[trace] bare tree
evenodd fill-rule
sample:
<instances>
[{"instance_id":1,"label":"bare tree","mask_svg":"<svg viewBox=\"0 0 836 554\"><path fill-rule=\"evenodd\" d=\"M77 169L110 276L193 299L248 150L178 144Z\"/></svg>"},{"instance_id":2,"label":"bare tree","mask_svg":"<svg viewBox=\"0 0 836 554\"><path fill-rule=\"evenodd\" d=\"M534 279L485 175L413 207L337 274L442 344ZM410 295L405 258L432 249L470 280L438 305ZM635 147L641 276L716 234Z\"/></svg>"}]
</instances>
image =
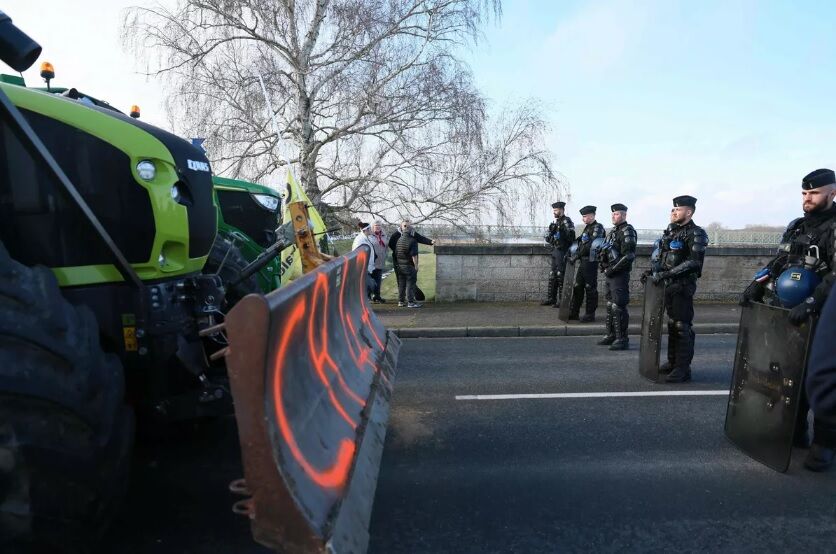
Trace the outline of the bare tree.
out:
<instances>
[{"instance_id":1,"label":"bare tree","mask_svg":"<svg viewBox=\"0 0 836 554\"><path fill-rule=\"evenodd\" d=\"M286 163L299 163L301 182L313 202L320 207L327 203L335 214L366 213L390 219L407 215L417 220L454 220L473 216L490 206L503 218L518 198L553 197L566 192L552 170L548 151L543 146L547 130L538 103L530 102L489 119L485 100L474 84L470 70L454 53L477 43L482 23L500 12L499 0L178 0L176 7L133 7L125 13L123 43L153 64L150 73L165 76L169 89L167 108L174 127L183 134L204 136L216 172L260 181ZM277 126L267 116L260 80L264 83ZM296 147L282 155L287 140Z\"/></svg>"}]
</instances>

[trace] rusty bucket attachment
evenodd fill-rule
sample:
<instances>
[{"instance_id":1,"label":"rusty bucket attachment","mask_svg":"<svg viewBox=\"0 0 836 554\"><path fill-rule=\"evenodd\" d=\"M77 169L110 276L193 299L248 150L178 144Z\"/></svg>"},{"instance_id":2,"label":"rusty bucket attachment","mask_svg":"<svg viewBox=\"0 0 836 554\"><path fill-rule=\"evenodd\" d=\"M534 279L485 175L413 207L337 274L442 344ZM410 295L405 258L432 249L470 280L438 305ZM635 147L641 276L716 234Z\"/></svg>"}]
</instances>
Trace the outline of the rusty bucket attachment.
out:
<instances>
[{"instance_id":1,"label":"rusty bucket attachment","mask_svg":"<svg viewBox=\"0 0 836 554\"><path fill-rule=\"evenodd\" d=\"M368 252L367 247L329 261L268 296L248 295L231 310L225 322L230 346L226 357L241 444L246 483L234 483L233 491L252 498L236 503L236 510L250 518L255 541L282 552L364 552L367 548L369 523L386 430L400 340L394 334L388 333L369 307L366 291Z\"/></svg>"}]
</instances>

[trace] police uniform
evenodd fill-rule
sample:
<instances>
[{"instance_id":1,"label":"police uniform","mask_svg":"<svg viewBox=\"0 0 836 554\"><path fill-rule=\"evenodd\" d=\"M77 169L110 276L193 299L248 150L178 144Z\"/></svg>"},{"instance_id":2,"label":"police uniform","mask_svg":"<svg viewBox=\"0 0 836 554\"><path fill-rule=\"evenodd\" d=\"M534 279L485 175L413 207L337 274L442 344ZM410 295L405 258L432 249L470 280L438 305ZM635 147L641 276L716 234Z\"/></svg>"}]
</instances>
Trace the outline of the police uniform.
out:
<instances>
[{"instance_id":1,"label":"police uniform","mask_svg":"<svg viewBox=\"0 0 836 554\"><path fill-rule=\"evenodd\" d=\"M585 226L582 232L575 241L578 247L575 259L580 262L577 268L571 309L569 319L578 319L580 308L585 296L586 300L586 311L581 322L593 322L598 303L597 279L598 263L596 258L591 258L592 243L597 239L602 239L606 236L604 228L599 222L594 221ZM596 214L596 206L586 206L580 209L580 215Z\"/></svg>"},{"instance_id":2,"label":"police uniform","mask_svg":"<svg viewBox=\"0 0 836 554\"><path fill-rule=\"evenodd\" d=\"M667 363L660 366L660 374L666 374L665 382L672 383L687 382L691 377L690 365L694 354L694 333L692 328L694 313L693 301L698 279L701 275L708 237L705 231L691 220L684 224L670 224L662 237L660 248L660 271L652 275L655 282L665 281L665 307L668 317L668 344ZM673 199L673 207L688 207L695 209L696 198L685 195Z\"/></svg>"},{"instance_id":3,"label":"police uniform","mask_svg":"<svg viewBox=\"0 0 836 554\"><path fill-rule=\"evenodd\" d=\"M547 287L547 298L541 305L551 305L559 308L562 292L567 252L575 238L575 231L573 222L568 216L564 215L555 219L550 225L544 238L547 243L552 246L551 257L551 267ZM556 202L552 204L552 209L565 208L565 202Z\"/></svg>"},{"instance_id":4,"label":"police uniform","mask_svg":"<svg viewBox=\"0 0 836 554\"><path fill-rule=\"evenodd\" d=\"M782 237L777 256L760 271L742 295L741 305L752 301L790 308L789 320L797 326L809 318L815 318L824 307L833 285L836 266L836 205L831 203L828 207L808 213L790 222ZM807 415L810 405L814 405L814 444L805 463L810 469L821 470L831 465L836 444L836 394L828 392L836 390L836 373L825 377L827 364L822 354L833 342L836 331L833 327L834 323L822 320L817 328L811 351L807 382L809 387L801 399L795 433L797 446L807 446L808 440ZM836 175L830 169L818 169L802 179L802 189L810 190L836 183ZM830 332L821 330L830 326Z\"/></svg>"},{"instance_id":5,"label":"police uniform","mask_svg":"<svg viewBox=\"0 0 836 554\"><path fill-rule=\"evenodd\" d=\"M836 457L836 340L836 294L830 293L824 306L816 330L809 359L806 381L807 396L814 415L814 431L813 442L805 463L806 468L816 471L822 471L832 466Z\"/></svg>"},{"instance_id":6,"label":"police uniform","mask_svg":"<svg viewBox=\"0 0 836 554\"><path fill-rule=\"evenodd\" d=\"M827 208L808 213L790 222L782 237L778 255L758 273L753 281L743 293L742 302L754 301L791 308L789 317L793 323L800 324L808 317L816 315L823 306L832 284L831 267L834 250L834 230L833 225L836 220L836 205L832 204ZM809 190L833 184L834 171L821 169L808 174L802 181L802 189ZM788 279L784 284L780 277L789 266L808 270L799 272L800 279Z\"/></svg>"},{"instance_id":7,"label":"police uniform","mask_svg":"<svg viewBox=\"0 0 836 554\"><path fill-rule=\"evenodd\" d=\"M597 344L610 346L610 350L624 350L628 348L629 342L627 332L629 321L628 305L629 301L629 280L636 249L637 239L637 234L632 225L625 221L613 227L608 233L604 247L599 252L600 267L606 278L606 304L607 310L606 327L607 335ZM612 212L620 211L627 212L627 207L622 204L614 204L610 207Z\"/></svg>"}]
</instances>

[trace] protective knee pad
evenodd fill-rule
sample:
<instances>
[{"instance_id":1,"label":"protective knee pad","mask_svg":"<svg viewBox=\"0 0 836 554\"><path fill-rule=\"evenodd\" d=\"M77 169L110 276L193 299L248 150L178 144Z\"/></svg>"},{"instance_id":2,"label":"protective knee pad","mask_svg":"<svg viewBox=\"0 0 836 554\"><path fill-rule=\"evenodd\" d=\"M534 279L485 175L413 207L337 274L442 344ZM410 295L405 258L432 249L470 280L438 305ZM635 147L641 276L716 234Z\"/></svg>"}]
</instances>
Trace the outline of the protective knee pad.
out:
<instances>
[{"instance_id":1,"label":"protective knee pad","mask_svg":"<svg viewBox=\"0 0 836 554\"><path fill-rule=\"evenodd\" d=\"M690 334L692 326L690 323L682 321L677 320L673 320L673 324L676 334L682 336Z\"/></svg>"}]
</instances>

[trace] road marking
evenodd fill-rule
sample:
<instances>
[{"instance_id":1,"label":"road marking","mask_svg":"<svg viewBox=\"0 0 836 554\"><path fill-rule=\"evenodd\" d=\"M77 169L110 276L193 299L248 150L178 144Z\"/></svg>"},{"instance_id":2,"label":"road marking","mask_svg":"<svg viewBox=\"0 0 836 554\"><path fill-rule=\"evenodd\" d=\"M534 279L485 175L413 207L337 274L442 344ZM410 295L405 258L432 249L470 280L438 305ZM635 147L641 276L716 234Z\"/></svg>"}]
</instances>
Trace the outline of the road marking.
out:
<instances>
[{"instance_id":1,"label":"road marking","mask_svg":"<svg viewBox=\"0 0 836 554\"><path fill-rule=\"evenodd\" d=\"M648 391L626 392L599 392L577 393L509 394L477 395L456 395L455 400L506 400L529 399L561 399L584 398L613 398L636 397L659 397L682 396L725 396L729 395L729 390L675 390L671 391Z\"/></svg>"}]
</instances>

